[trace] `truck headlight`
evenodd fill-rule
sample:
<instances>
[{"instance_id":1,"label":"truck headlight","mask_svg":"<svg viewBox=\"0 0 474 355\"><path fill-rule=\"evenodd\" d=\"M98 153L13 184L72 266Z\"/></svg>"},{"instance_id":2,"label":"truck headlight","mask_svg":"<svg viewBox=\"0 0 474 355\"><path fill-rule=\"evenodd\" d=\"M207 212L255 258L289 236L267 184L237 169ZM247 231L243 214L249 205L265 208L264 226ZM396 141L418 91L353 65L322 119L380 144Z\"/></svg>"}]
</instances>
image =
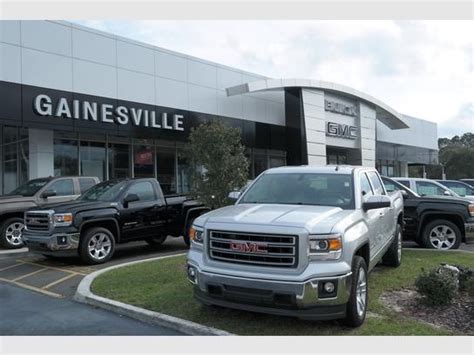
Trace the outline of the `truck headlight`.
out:
<instances>
[{"instance_id":1,"label":"truck headlight","mask_svg":"<svg viewBox=\"0 0 474 355\"><path fill-rule=\"evenodd\" d=\"M333 234L329 235L310 235L309 237L308 254L311 260L334 260L340 258L342 251L342 238L340 234Z\"/></svg>"},{"instance_id":2,"label":"truck headlight","mask_svg":"<svg viewBox=\"0 0 474 355\"><path fill-rule=\"evenodd\" d=\"M193 225L189 230L189 239L193 242L198 244L202 244L203 242L203 229L200 228Z\"/></svg>"},{"instance_id":3,"label":"truck headlight","mask_svg":"<svg viewBox=\"0 0 474 355\"><path fill-rule=\"evenodd\" d=\"M468 208L470 215L474 217L474 204L470 204L468 207Z\"/></svg>"},{"instance_id":4,"label":"truck headlight","mask_svg":"<svg viewBox=\"0 0 474 355\"><path fill-rule=\"evenodd\" d=\"M73 221L73 217L72 213L65 213L61 214L54 214L53 216L53 220L54 226L69 226L71 225Z\"/></svg>"}]
</instances>

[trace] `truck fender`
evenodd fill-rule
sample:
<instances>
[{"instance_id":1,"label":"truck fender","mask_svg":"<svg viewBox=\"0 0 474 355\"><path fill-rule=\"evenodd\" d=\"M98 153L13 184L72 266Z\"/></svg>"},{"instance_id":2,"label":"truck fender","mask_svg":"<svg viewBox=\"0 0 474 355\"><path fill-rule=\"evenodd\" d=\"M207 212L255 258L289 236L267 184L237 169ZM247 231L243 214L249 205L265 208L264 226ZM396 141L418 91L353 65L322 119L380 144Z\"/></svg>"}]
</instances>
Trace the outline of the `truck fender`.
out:
<instances>
[{"instance_id":1,"label":"truck fender","mask_svg":"<svg viewBox=\"0 0 474 355\"><path fill-rule=\"evenodd\" d=\"M435 211L431 212L429 211L424 213L423 213L420 218L418 225L417 232L416 236L419 237L423 231L424 226L426 218L434 215L439 217L441 219L445 216L450 216L450 217L454 216L461 219L461 220L465 220L461 214L454 212L445 212ZM463 228L461 227L460 229L462 233Z\"/></svg>"},{"instance_id":2,"label":"truck fender","mask_svg":"<svg viewBox=\"0 0 474 355\"><path fill-rule=\"evenodd\" d=\"M115 231L111 231L116 237L116 243L120 243L120 230L119 225L116 219L112 218L98 218L100 219L95 219L86 221L82 223L79 229L79 233L81 234L83 229L87 227L92 224L96 224L101 227L101 223L97 223L100 222L110 222L114 224L116 229Z\"/></svg>"},{"instance_id":3,"label":"truck fender","mask_svg":"<svg viewBox=\"0 0 474 355\"><path fill-rule=\"evenodd\" d=\"M359 255L363 257L366 262L368 268L369 266L371 257L370 252L369 241L369 230L367 224L362 220L361 220L351 226L344 232L343 239L343 253L351 256L352 261L355 255Z\"/></svg>"},{"instance_id":4,"label":"truck fender","mask_svg":"<svg viewBox=\"0 0 474 355\"><path fill-rule=\"evenodd\" d=\"M210 208L204 206L200 206L198 207L194 207L187 210L186 213L184 221L183 232L184 233L183 236L186 232L186 230L189 220L193 218L192 217L201 215L202 214L210 211Z\"/></svg>"}]
</instances>

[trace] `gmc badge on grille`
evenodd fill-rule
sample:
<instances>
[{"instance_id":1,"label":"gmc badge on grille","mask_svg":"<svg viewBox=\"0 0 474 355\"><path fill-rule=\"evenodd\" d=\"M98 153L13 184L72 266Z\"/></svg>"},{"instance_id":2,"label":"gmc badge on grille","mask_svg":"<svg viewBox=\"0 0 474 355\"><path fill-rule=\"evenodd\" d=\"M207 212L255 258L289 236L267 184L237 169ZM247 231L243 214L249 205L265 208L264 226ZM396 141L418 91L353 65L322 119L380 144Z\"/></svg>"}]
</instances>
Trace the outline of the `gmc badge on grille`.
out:
<instances>
[{"instance_id":1,"label":"gmc badge on grille","mask_svg":"<svg viewBox=\"0 0 474 355\"><path fill-rule=\"evenodd\" d=\"M249 253L268 253L267 246L267 244L250 242L232 242L230 245L230 249L234 251L244 252Z\"/></svg>"}]
</instances>

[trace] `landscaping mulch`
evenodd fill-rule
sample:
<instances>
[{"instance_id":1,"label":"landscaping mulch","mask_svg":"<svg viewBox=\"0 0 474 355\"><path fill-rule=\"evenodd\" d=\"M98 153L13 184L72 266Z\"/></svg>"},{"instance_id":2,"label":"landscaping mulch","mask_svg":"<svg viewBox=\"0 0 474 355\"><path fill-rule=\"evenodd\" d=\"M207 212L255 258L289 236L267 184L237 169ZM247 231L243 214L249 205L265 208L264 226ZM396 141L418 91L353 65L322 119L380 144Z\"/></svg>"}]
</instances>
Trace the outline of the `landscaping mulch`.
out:
<instances>
[{"instance_id":1,"label":"landscaping mulch","mask_svg":"<svg viewBox=\"0 0 474 355\"><path fill-rule=\"evenodd\" d=\"M440 306L430 306L423 303L422 297L416 290L408 288L385 292L380 297L380 301L389 308L398 313L404 316L428 323L437 327L444 328L466 335L474 335L474 299L464 292L458 294L454 299L451 304Z\"/></svg>"}]
</instances>

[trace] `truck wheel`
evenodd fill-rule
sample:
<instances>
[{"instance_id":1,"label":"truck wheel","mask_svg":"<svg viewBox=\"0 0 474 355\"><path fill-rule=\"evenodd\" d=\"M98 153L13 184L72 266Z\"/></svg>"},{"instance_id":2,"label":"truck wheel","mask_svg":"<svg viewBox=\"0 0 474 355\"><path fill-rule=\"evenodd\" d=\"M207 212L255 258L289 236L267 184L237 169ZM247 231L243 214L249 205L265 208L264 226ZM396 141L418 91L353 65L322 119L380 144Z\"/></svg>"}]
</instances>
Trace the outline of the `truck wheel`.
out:
<instances>
[{"instance_id":1,"label":"truck wheel","mask_svg":"<svg viewBox=\"0 0 474 355\"><path fill-rule=\"evenodd\" d=\"M358 327L363 324L366 315L368 299L368 279L367 266L365 260L359 256L355 256L353 261L352 270L352 280L350 297L346 307L346 317L343 321L344 324L350 327Z\"/></svg>"},{"instance_id":2,"label":"truck wheel","mask_svg":"<svg viewBox=\"0 0 474 355\"><path fill-rule=\"evenodd\" d=\"M79 254L82 261L87 264L99 264L107 262L113 255L115 248L115 242L113 234L108 229L100 227L93 227L85 231L81 237L81 240L79 250Z\"/></svg>"},{"instance_id":3,"label":"truck wheel","mask_svg":"<svg viewBox=\"0 0 474 355\"><path fill-rule=\"evenodd\" d=\"M163 244L166 240L167 239L167 235L163 236L162 236L147 238L145 241L151 246L159 246Z\"/></svg>"},{"instance_id":4,"label":"truck wheel","mask_svg":"<svg viewBox=\"0 0 474 355\"><path fill-rule=\"evenodd\" d=\"M4 221L0 228L0 246L1 246L7 249L17 249L23 247L24 243L23 242L22 237L24 226L24 222L22 218L14 217Z\"/></svg>"},{"instance_id":5,"label":"truck wheel","mask_svg":"<svg viewBox=\"0 0 474 355\"><path fill-rule=\"evenodd\" d=\"M383 264L387 266L396 267L400 266L402 257L402 236L401 227L399 223L396 230L395 237L392 242L389 248L383 257Z\"/></svg>"},{"instance_id":6,"label":"truck wheel","mask_svg":"<svg viewBox=\"0 0 474 355\"><path fill-rule=\"evenodd\" d=\"M426 248L442 250L458 249L460 245L462 237L461 232L457 226L453 223L447 220L439 219L431 222L427 224L423 230L422 241L423 239L423 244Z\"/></svg>"}]
</instances>

